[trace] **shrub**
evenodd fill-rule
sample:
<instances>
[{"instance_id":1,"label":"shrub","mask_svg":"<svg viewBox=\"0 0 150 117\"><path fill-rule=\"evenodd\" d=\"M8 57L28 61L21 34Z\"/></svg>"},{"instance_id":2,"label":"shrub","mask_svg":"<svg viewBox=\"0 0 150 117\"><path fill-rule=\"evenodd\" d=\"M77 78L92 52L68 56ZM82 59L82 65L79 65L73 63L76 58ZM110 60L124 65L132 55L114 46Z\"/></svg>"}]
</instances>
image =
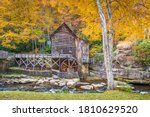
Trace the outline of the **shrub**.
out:
<instances>
[{"instance_id":1,"label":"shrub","mask_svg":"<svg viewBox=\"0 0 150 117\"><path fill-rule=\"evenodd\" d=\"M51 51L51 47L47 45L48 46L43 47L45 48L40 49L40 53L43 54L52 52Z\"/></svg>"},{"instance_id":2,"label":"shrub","mask_svg":"<svg viewBox=\"0 0 150 117\"><path fill-rule=\"evenodd\" d=\"M137 58L137 62L141 64L143 66L149 66L150 64L150 40L142 40L144 41L140 41L137 43L138 44L134 46L133 49L133 53L136 58Z\"/></svg>"},{"instance_id":3,"label":"shrub","mask_svg":"<svg viewBox=\"0 0 150 117\"><path fill-rule=\"evenodd\" d=\"M104 55L101 53L97 53L95 56L95 63L100 63L104 61Z\"/></svg>"},{"instance_id":4,"label":"shrub","mask_svg":"<svg viewBox=\"0 0 150 117\"><path fill-rule=\"evenodd\" d=\"M101 53L102 51L102 41L100 40L96 40L98 41L94 41L90 42L90 57L95 57L97 53Z\"/></svg>"}]
</instances>

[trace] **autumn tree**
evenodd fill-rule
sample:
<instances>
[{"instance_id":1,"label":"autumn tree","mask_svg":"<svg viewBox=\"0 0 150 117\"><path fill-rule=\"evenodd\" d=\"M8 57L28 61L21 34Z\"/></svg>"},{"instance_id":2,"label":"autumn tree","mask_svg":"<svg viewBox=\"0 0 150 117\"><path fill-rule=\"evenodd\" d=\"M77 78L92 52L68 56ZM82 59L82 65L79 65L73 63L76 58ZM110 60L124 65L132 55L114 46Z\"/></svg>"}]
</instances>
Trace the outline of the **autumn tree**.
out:
<instances>
[{"instance_id":1,"label":"autumn tree","mask_svg":"<svg viewBox=\"0 0 150 117\"><path fill-rule=\"evenodd\" d=\"M107 89L112 90L114 87L113 75L112 70L112 54L111 56L112 52L111 54L112 50L111 51L112 47L112 36L108 37L108 33L106 20L105 16L103 12L102 6L100 0L97 0L97 4L100 17L101 21L102 32L103 38L103 46L104 60L106 72L107 82L108 80L108 85ZM110 9L110 0L107 2L109 13L108 11L108 13L111 21L111 14L112 16Z\"/></svg>"}]
</instances>

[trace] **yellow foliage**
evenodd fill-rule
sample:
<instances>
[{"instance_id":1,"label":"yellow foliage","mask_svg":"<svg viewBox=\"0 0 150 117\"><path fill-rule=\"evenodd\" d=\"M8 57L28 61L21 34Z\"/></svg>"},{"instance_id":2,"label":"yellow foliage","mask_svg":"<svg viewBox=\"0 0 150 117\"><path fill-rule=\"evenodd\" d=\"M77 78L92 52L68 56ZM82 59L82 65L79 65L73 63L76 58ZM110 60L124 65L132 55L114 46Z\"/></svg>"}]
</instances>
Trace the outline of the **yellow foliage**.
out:
<instances>
[{"instance_id":1,"label":"yellow foliage","mask_svg":"<svg viewBox=\"0 0 150 117\"><path fill-rule=\"evenodd\" d=\"M98 53L102 52L102 46L98 45L90 49L90 57L93 57Z\"/></svg>"},{"instance_id":2,"label":"yellow foliage","mask_svg":"<svg viewBox=\"0 0 150 117\"><path fill-rule=\"evenodd\" d=\"M7 48L11 48L14 49L17 47L13 44L17 44L20 43L19 36L19 35L12 32L9 32L7 33L2 36L0 36L1 39L2 37L3 42L2 40L2 45Z\"/></svg>"},{"instance_id":3,"label":"yellow foliage","mask_svg":"<svg viewBox=\"0 0 150 117\"><path fill-rule=\"evenodd\" d=\"M81 19L81 21L79 28L77 30L81 31L85 35L92 41L101 38L100 18L99 17L96 2L95 0L14 0L16 1L10 0L0 0L0 30L1 42L4 47L10 48L14 48L17 43L23 42L27 42L30 40L40 39L42 35L34 34L31 32L36 29L41 29L43 32L48 29L49 33L54 31L62 22L66 21L72 23L76 17L74 16L79 16L79 23ZM126 38L130 40L133 39L144 38L144 28L150 28L150 21L149 23L150 16L150 0L112 0L113 21L114 33L114 39L117 43L120 39ZM108 20L106 8L106 2L102 0L103 8L106 18L108 24ZM93 53L99 49L96 46L95 50L91 50ZM13 42L13 46L9 46L12 44Z\"/></svg>"}]
</instances>

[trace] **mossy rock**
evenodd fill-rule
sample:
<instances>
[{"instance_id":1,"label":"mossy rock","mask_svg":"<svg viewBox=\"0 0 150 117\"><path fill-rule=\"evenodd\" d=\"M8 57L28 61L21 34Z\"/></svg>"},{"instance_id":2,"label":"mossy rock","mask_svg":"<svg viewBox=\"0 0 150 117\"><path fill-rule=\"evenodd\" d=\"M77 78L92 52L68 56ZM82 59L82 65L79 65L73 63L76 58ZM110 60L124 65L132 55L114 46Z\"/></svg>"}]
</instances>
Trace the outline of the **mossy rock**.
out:
<instances>
[{"instance_id":1,"label":"mossy rock","mask_svg":"<svg viewBox=\"0 0 150 117\"><path fill-rule=\"evenodd\" d=\"M123 86L117 86L116 85L115 90L125 91L130 92L135 88L129 85L123 85L125 86L121 85Z\"/></svg>"},{"instance_id":2,"label":"mossy rock","mask_svg":"<svg viewBox=\"0 0 150 117\"><path fill-rule=\"evenodd\" d=\"M129 91L129 92L133 90L135 88L133 87L129 84L125 83L127 82L116 81L114 82L115 88L116 90L125 91Z\"/></svg>"}]
</instances>

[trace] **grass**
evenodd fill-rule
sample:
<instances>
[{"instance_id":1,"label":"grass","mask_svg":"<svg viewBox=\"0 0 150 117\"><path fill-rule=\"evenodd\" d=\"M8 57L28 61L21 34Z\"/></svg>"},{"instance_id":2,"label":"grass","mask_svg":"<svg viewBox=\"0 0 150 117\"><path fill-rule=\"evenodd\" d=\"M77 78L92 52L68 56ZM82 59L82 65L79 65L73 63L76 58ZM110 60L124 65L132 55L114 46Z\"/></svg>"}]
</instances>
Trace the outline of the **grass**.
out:
<instances>
[{"instance_id":1,"label":"grass","mask_svg":"<svg viewBox=\"0 0 150 117\"><path fill-rule=\"evenodd\" d=\"M25 92L27 91L21 92L23 91L0 91L0 100L150 100L150 94L144 94L134 93L122 91L115 90L113 91L107 91L103 93L90 93L78 94L62 93L54 93L56 94L48 93L31 92Z\"/></svg>"},{"instance_id":2,"label":"grass","mask_svg":"<svg viewBox=\"0 0 150 117\"><path fill-rule=\"evenodd\" d=\"M11 77L15 76L13 77L18 76L24 76L24 74L18 73L10 73L6 72L8 73L0 73L0 77L10 77L13 76Z\"/></svg>"}]
</instances>

